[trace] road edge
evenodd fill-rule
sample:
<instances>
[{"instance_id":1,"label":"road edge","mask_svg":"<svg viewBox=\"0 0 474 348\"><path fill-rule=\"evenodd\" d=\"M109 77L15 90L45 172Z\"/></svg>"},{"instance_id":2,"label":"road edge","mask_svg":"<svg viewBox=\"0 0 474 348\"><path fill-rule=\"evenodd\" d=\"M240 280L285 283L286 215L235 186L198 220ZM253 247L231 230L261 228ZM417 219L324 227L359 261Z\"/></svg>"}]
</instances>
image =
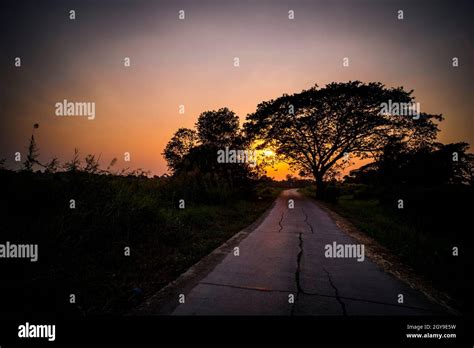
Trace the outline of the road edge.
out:
<instances>
[{"instance_id":1,"label":"road edge","mask_svg":"<svg viewBox=\"0 0 474 348\"><path fill-rule=\"evenodd\" d=\"M412 288L424 294L430 300L438 304L447 310L452 315L461 315L463 314L449 305L447 301L454 301L449 295L434 288L430 281L419 275L410 267L401 261L399 257L395 255L387 248L383 246L373 238L360 231L352 222L331 209L329 204L314 199L314 198L304 195L310 199L319 207L324 210L340 229L342 231L351 237L364 244L366 257L383 269L386 272L392 275Z\"/></svg>"},{"instance_id":2,"label":"road edge","mask_svg":"<svg viewBox=\"0 0 474 348\"><path fill-rule=\"evenodd\" d=\"M243 240L261 224L275 206L280 193L265 211L251 224L235 234L209 254L205 256L177 278L146 299L143 303L126 313L125 316L163 315L170 315L179 304L178 299L178 294L187 294L220 263L231 251L234 247L239 245Z\"/></svg>"}]
</instances>

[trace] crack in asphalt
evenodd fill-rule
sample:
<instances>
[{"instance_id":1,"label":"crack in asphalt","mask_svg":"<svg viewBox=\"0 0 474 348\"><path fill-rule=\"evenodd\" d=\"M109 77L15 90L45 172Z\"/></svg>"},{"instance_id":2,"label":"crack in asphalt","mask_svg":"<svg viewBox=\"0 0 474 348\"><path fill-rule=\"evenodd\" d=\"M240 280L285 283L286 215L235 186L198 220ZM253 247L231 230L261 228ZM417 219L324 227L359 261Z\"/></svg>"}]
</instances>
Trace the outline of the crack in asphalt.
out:
<instances>
[{"instance_id":1,"label":"crack in asphalt","mask_svg":"<svg viewBox=\"0 0 474 348\"><path fill-rule=\"evenodd\" d=\"M283 226L282 223L284 215L284 212L282 212L280 220L278 223L280 227L280 230L277 232L279 233L283 230Z\"/></svg>"},{"instance_id":2,"label":"crack in asphalt","mask_svg":"<svg viewBox=\"0 0 474 348\"><path fill-rule=\"evenodd\" d=\"M243 293L243 297L250 295L254 296L258 299L266 300L268 297L272 299L272 305L279 310L282 306L287 316L289 311L291 316L300 315L306 304L307 299L309 304L321 302L329 302L334 305L336 310L340 307L343 316L349 316L348 311L352 313L351 307L353 303L362 302L382 306L389 306L424 311L428 313L435 313L444 314L444 312L438 312L432 309L401 304L396 303L395 301L390 303L368 299L362 298L342 296L336 285L342 286L338 280L337 273L334 269L330 272L321 265L314 270L306 261L311 258L312 247L320 243L312 243L315 239L313 226L309 222L309 217L304 208L300 207L304 218L304 223L308 225L313 236L304 238L314 238L303 241L303 234L308 235L307 231L301 223L301 216L296 213L296 217L284 208L278 221L279 229L278 233L282 232L285 227L288 233L281 236L290 245L284 244L285 261L287 261L291 264L285 264L290 267L288 275L285 267L284 271L285 279L290 284L282 284L282 288L287 288L290 290L275 289L271 289L271 285L267 288L265 282L262 282L262 286L250 283L249 279L258 279L259 274L253 272L245 273L249 278L245 279L223 278L222 281L245 283L241 285L222 284L197 280L194 284L192 290L196 289L196 284L210 286L211 288L203 289L212 293L220 290L211 287L229 288L229 290L224 292L224 296L231 299L235 297L238 290L247 291L256 291L257 293ZM307 292L303 288L307 286L311 288L313 284L319 283L319 279L313 279L315 271L320 275L321 270L326 273L327 277L326 279L322 273L323 283L327 279L329 287L321 293L311 291ZM294 302L289 307L287 297L290 295L294 296ZM282 270L273 268L269 275L271 277ZM284 215L287 211L290 214L287 219L286 226L283 226ZM318 235L324 236L325 229L320 230L316 224L318 231ZM272 229L274 230L274 217L279 216L276 210L275 215L271 220ZM296 269L294 269L294 263L295 251L296 253ZM312 209L307 207L308 211L313 214ZM341 293L346 292L341 286ZM298 234L298 242L296 242L296 234ZM347 289L347 292L352 293L351 289ZM252 259L250 264L245 266L252 266ZM295 250L298 243L298 251ZM306 272L310 272L306 278ZM195 290L199 294L201 290ZM312 299L305 296L313 296ZM319 300L315 295L321 297ZM329 299L324 301L323 297ZM306 285L306 281L311 282ZM235 293L231 289L236 289ZM294 270L293 276L291 270ZM334 278L331 277L334 272ZM247 282L251 284L244 284Z\"/></svg>"},{"instance_id":3,"label":"crack in asphalt","mask_svg":"<svg viewBox=\"0 0 474 348\"><path fill-rule=\"evenodd\" d=\"M336 287L332 281L332 279L329 272L323 267L323 269L326 273L330 284L331 286L335 291L335 297L337 301L341 306L342 311L344 316L347 316L347 314L344 302L342 301L340 296L339 295L337 287Z\"/></svg>"},{"instance_id":4,"label":"crack in asphalt","mask_svg":"<svg viewBox=\"0 0 474 348\"><path fill-rule=\"evenodd\" d=\"M303 208L301 208L302 211L305 217L305 218L304 222L309 226L312 234L314 234L314 231L312 226L308 221L308 216L305 212Z\"/></svg>"},{"instance_id":5,"label":"crack in asphalt","mask_svg":"<svg viewBox=\"0 0 474 348\"><path fill-rule=\"evenodd\" d=\"M299 233L299 252L297 256L297 268L295 273L295 277L298 294L300 292L303 292L300 282L301 261L301 259L303 255L303 244L302 233Z\"/></svg>"},{"instance_id":6,"label":"crack in asphalt","mask_svg":"<svg viewBox=\"0 0 474 348\"><path fill-rule=\"evenodd\" d=\"M251 291L266 292L270 293L274 292L292 294L294 291L276 289L258 288L242 286L231 285L214 283L210 282L201 282L198 284L206 285L232 288ZM439 313L437 312L426 308L406 305L391 303L384 302L352 297L343 296L339 296L339 298L359 302L364 302L397 307L412 309L421 310L434 313ZM336 296L332 295L323 294L310 292L306 292L301 289L301 293L307 296L316 296L336 299Z\"/></svg>"},{"instance_id":7,"label":"crack in asphalt","mask_svg":"<svg viewBox=\"0 0 474 348\"><path fill-rule=\"evenodd\" d=\"M280 290L263 288L259 288L242 286L231 285L221 284L209 282L200 282L199 284L215 286L233 288L238 289L255 291L264 292L272 292L289 293L293 293L290 291L284 290Z\"/></svg>"},{"instance_id":8,"label":"crack in asphalt","mask_svg":"<svg viewBox=\"0 0 474 348\"><path fill-rule=\"evenodd\" d=\"M405 305L401 304L394 303L390 303L379 301L371 300L367 299L342 296L337 296L341 299L350 300L356 302L363 302L376 304L380 305L384 305L405 308L412 309L421 310L434 313L438 313L442 314L444 312L438 312L431 309L421 307ZM337 299L337 297L333 295L329 295L317 293L311 293L303 292L304 295L309 296L317 296L324 297L333 298Z\"/></svg>"},{"instance_id":9,"label":"crack in asphalt","mask_svg":"<svg viewBox=\"0 0 474 348\"><path fill-rule=\"evenodd\" d=\"M297 256L297 265L295 273L295 279L297 291L296 297L292 307L291 314L293 316L299 297L300 294L304 292L301 286L300 278L301 268L301 259L303 255L303 243L302 234L300 231L299 236L299 252Z\"/></svg>"}]
</instances>

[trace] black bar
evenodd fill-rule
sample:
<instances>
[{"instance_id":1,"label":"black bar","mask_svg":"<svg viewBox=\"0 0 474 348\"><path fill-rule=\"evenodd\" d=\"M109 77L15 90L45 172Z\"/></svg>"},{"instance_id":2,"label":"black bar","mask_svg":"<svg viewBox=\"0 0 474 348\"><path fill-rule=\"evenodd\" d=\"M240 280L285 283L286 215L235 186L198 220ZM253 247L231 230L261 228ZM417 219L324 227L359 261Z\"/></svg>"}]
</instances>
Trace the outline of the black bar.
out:
<instances>
[{"instance_id":1,"label":"black bar","mask_svg":"<svg viewBox=\"0 0 474 348\"><path fill-rule=\"evenodd\" d=\"M30 324L56 324L56 337L54 342L48 342L46 338L18 338L18 327L25 322L0 321L0 347L5 348L10 344L137 344L205 344L228 343L245 344L249 343L260 344L315 344L319 343L336 344L398 344L425 345L444 344L450 346L454 344L473 344L473 323L472 318L444 316L378 317L226 317L183 317L157 316L155 317L105 317L55 322L40 322L30 321ZM406 328L408 324L413 325L456 325L456 329L431 331L441 333L455 333L457 338L424 338L408 339L405 334L417 332ZM423 329L419 333L426 333Z\"/></svg>"}]
</instances>

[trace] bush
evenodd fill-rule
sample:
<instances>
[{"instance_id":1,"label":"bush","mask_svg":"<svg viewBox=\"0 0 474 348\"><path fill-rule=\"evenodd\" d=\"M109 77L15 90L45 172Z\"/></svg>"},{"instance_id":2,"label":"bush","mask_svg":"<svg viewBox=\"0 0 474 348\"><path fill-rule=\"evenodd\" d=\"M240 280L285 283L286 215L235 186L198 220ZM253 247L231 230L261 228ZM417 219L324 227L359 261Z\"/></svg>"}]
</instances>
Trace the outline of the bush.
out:
<instances>
[{"instance_id":1,"label":"bush","mask_svg":"<svg viewBox=\"0 0 474 348\"><path fill-rule=\"evenodd\" d=\"M52 317L118 313L122 313L137 303L132 290L139 287L144 295L152 293L168 283L235 233L255 220L273 200L272 190L260 188L265 194L261 200L242 200L227 186L213 186L193 176L171 178L101 175L81 172L37 173L0 170L0 230L2 241L39 244L39 260L26 268L23 262L8 260L0 264L2 279L0 289L0 317L31 312L40 312ZM57 301L73 292L77 294L77 306L72 306L66 301ZM178 209L178 200L185 198L186 210ZM125 246L131 247L130 257L123 256ZM76 209L69 209L69 199L75 199ZM18 303L24 303L25 311L17 311Z\"/></svg>"}]
</instances>

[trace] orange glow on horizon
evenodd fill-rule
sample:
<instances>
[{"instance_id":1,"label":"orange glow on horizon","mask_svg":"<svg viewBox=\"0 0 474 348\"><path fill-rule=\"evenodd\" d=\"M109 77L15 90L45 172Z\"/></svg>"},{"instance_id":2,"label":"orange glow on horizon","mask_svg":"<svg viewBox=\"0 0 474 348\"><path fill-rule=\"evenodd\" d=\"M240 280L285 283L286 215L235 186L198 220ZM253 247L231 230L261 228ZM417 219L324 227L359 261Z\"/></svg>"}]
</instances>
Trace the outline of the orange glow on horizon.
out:
<instances>
[{"instance_id":1,"label":"orange glow on horizon","mask_svg":"<svg viewBox=\"0 0 474 348\"><path fill-rule=\"evenodd\" d=\"M462 64L455 70L439 58L439 50L462 52L462 37L418 32L418 26L408 34L400 29L397 21L387 22L385 17L376 15L384 26L374 21L361 21L374 9L344 1L341 5L345 10L319 2L302 2L297 20L289 21L286 16L287 4L281 1L270 7L263 2L245 4L217 2L210 7L189 1L186 21L177 20L174 6L152 2L147 6L119 7L112 14L105 7L81 18L75 26L65 21L51 22L51 27L43 25L42 16L27 19L38 35L30 35L36 42L14 26L10 29L19 36L14 42L29 55L20 69L6 63L3 83L6 102L2 107L0 159L7 158L6 168L18 169L20 164L14 161L12 154L19 151L25 154L33 124L40 123L35 133L42 163L58 157L62 164L71 159L75 148L79 148L82 159L88 154L100 155L102 167L106 167L113 158L117 158L117 168L142 168L157 176L167 173L167 165L161 154L167 143L179 127L193 128L201 112L227 107L239 115L241 126L247 114L255 111L259 103L304 90L317 84L322 87L331 82L346 82L350 80L379 81L390 87L404 86L408 90L412 90L424 113L444 113L446 119L440 126L439 142L474 142L472 128L469 64ZM96 102L96 116L94 120L54 116L54 104L65 99L76 102ZM278 162L267 174L281 180L293 173L287 164ZM341 58L351 56L350 68L343 68ZM131 67L124 67L123 57L130 57ZM131 162L124 162L124 152L131 153ZM234 67L234 57L240 57L240 67ZM14 15L19 21L26 14L18 12ZM185 105L185 114L179 114L179 105ZM122 26L115 26L117 18L124 22ZM407 21L406 30L417 23ZM421 44L425 50L412 50Z\"/></svg>"}]
</instances>

